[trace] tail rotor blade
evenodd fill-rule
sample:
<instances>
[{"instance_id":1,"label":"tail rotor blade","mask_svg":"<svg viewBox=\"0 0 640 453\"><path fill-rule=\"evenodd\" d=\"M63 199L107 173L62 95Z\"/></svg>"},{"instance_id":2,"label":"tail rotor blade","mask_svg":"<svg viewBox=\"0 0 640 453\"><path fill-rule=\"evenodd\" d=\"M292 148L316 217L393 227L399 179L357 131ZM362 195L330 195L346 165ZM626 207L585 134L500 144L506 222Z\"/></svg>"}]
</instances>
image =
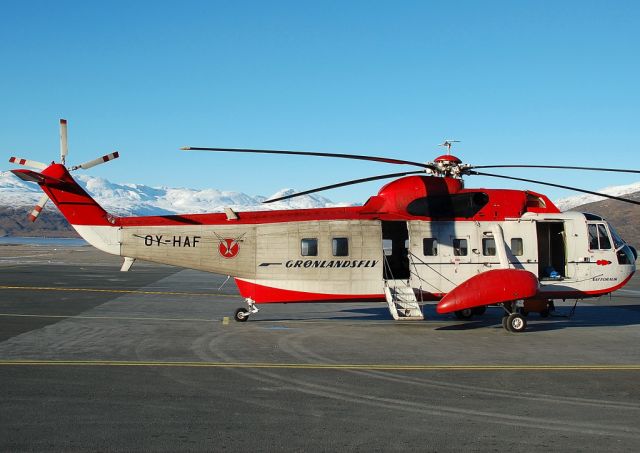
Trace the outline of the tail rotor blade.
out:
<instances>
[{"instance_id":1,"label":"tail rotor blade","mask_svg":"<svg viewBox=\"0 0 640 453\"><path fill-rule=\"evenodd\" d=\"M31 222L35 222L49 199L48 195L44 194L40 199L32 211L29 213L28 218Z\"/></svg>"},{"instance_id":2,"label":"tail rotor blade","mask_svg":"<svg viewBox=\"0 0 640 453\"><path fill-rule=\"evenodd\" d=\"M88 169L98 165L102 164L119 157L119 153L117 151L103 156L81 164L76 166L72 166L71 170L84 169Z\"/></svg>"},{"instance_id":3,"label":"tail rotor blade","mask_svg":"<svg viewBox=\"0 0 640 453\"><path fill-rule=\"evenodd\" d=\"M68 153L67 132L67 119L60 119L60 148L61 164L65 165L66 157Z\"/></svg>"},{"instance_id":4,"label":"tail rotor blade","mask_svg":"<svg viewBox=\"0 0 640 453\"><path fill-rule=\"evenodd\" d=\"M40 162L22 158L18 157L10 157L9 162L14 164L23 166L33 168L40 170L44 170L49 166L45 164Z\"/></svg>"}]
</instances>

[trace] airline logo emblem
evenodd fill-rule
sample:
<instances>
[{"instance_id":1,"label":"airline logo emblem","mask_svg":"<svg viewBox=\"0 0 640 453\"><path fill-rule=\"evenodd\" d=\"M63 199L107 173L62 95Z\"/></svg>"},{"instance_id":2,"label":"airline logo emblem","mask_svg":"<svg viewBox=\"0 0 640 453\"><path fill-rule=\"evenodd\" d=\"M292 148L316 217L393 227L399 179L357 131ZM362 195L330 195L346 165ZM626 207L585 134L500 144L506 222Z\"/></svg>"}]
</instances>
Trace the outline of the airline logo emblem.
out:
<instances>
[{"instance_id":1,"label":"airline logo emblem","mask_svg":"<svg viewBox=\"0 0 640 453\"><path fill-rule=\"evenodd\" d=\"M215 233L214 233L218 239L219 243L218 248L219 253L223 258L230 259L234 258L238 255L240 248L240 243L245 235L245 233L236 238L224 238Z\"/></svg>"}]
</instances>

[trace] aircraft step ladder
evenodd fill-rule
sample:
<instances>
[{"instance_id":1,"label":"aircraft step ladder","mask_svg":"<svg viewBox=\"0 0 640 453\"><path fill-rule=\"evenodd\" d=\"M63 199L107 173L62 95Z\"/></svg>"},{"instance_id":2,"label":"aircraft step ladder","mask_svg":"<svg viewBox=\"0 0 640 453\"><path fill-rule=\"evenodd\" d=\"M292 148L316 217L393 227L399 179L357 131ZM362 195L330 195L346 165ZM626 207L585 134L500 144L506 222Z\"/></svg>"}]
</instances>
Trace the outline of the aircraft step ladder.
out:
<instances>
[{"instance_id":1,"label":"aircraft step ladder","mask_svg":"<svg viewBox=\"0 0 640 453\"><path fill-rule=\"evenodd\" d=\"M416 298L413 288L409 285L407 281L399 280L386 280L384 289L390 312L394 320L423 320L424 316Z\"/></svg>"}]
</instances>

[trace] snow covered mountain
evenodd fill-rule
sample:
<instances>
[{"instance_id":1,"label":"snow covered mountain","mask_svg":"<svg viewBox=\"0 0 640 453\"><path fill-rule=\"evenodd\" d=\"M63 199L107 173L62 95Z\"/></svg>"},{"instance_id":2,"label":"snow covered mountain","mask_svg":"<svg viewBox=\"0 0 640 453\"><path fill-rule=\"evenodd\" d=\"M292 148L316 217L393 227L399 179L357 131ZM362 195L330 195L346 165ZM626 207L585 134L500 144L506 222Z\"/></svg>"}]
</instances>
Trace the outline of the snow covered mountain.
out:
<instances>
[{"instance_id":1,"label":"snow covered mountain","mask_svg":"<svg viewBox=\"0 0 640 453\"><path fill-rule=\"evenodd\" d=\"M216 189L207 189L201 190L184 188L153 187L137 184L123 184L113 183L103 178L77 174L76 179L106 210L116 215L162 215L180 213L222 212L226 206L238 211L284 209L298 209L343 206L353 205L349 203L335 203L328 199L317 195L308 195L270 204L261 204L268 197L260 196L251 196L240 192L224 191ZM19 207L32 208L43 193L36 184L24 182L15 177L11 172L0 172L0 207ZM583 194L554 201L561 211L605 199L594 195ZM640 192L640 182L632 184L605 188L598 191L611 195L622 196ZM282 189L268 198L280 197L294 192L294 189Z\"/></svg>"},{"instance_id":2,"label":"snow covered mountain","mask_svg":"<svg viewBox=\"0 0 640 453\"><path fill-rule=\"evenodd\" d=\"M604 200L607 198L594 195L586 194L575 196L560 199L554 202L561 211L566 211L578 206ZM629 185L613 186L597 190L595 191L610 195L622 197L635 193L640 192L640 181Z\"/></svg>"},{"instance_id":3,"label":"snow covered mountain","mask_svg":"<svg viewBox=\"0 0 640 453\"><path fill-rule=\"evenodd\" d=\"M110 213L121 216L132 215L163 215L179 213L191 213L222 212L226 206L241 211L284 209L296 209L343 206L348 206L350 203L335 203L328 199L317 195L308 195L269 204L261 204L267 197L259 196L251 196L243 193L210 189L199 190L186 188L153 187L137 184L117 184L101 178L84 175L75 175L76 181ZM35 184L22 181L8 171L0 173L0 207L23 207L28 210L36 203L42 194L41 189ZM284 189L274 194L269 198L278 197L295 192L293 189Z\"/></svg>"}]
</instances>

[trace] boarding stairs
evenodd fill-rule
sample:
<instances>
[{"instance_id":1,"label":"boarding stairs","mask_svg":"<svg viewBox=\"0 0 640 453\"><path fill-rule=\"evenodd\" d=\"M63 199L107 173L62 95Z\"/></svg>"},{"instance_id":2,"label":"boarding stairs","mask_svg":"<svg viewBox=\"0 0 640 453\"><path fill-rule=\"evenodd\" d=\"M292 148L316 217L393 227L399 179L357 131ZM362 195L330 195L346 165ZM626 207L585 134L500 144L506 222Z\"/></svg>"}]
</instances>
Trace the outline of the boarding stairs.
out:
<instances>
[{"instance_id":1,"label":"boarding stairs","mask_svg":"<svg viewBox=\"0 0 640 453\"><path fill-rule=\"evenodd\" d=\"M390 312L394 320L423 320L424 318L421 308L416 298L414 290L407 280L385 280L384 291Z\"/></svg>"}]
</instances>

